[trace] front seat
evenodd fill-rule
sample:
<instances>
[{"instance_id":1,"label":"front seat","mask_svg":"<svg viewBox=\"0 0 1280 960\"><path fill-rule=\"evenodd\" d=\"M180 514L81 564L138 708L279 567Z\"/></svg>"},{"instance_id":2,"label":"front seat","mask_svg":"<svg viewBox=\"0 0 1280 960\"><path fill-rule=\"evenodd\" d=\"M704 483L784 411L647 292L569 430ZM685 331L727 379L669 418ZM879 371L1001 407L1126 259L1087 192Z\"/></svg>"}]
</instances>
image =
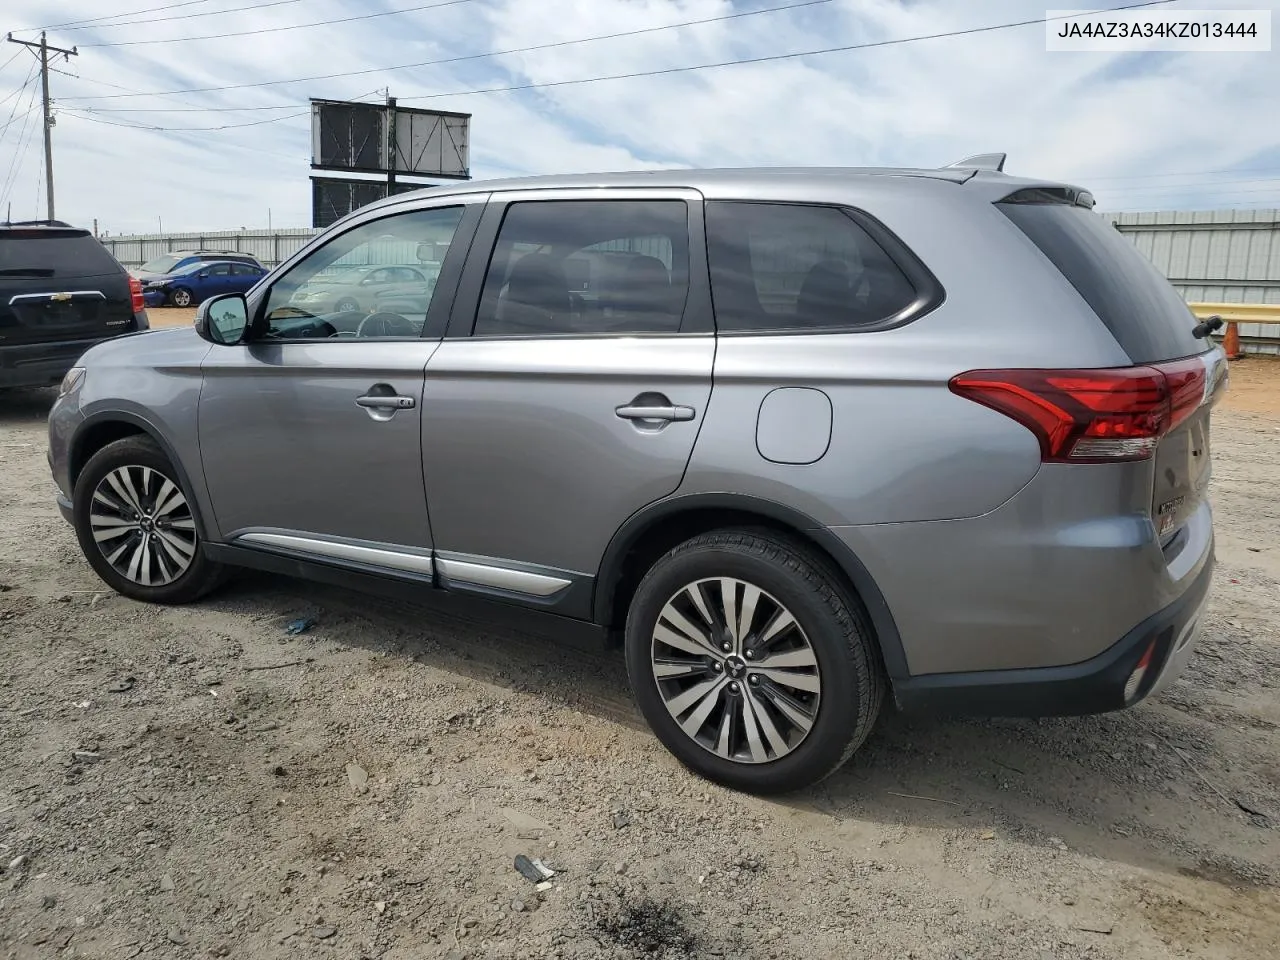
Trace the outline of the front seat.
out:
<instances>
[{"instance_id":1,"label":"front seat","mask_svg":"<svg viewBox=\"0 0 1280 960\"><path fill-rule=\"evenodd\" d=\"M499 331L513 334L568 330L571 310L571 304L567 280L561 261L547 254L531 253L523 256L514 264L507 280L506 288L500 297L496 311Z\"/></svg>"}]
</instances>

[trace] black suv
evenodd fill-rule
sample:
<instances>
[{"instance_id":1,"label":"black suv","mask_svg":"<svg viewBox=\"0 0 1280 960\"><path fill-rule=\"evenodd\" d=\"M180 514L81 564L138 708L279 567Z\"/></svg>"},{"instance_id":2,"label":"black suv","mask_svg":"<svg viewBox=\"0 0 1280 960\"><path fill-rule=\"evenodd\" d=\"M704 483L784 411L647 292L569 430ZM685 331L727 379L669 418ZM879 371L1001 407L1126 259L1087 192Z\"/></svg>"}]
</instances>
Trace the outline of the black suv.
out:
<instances>
[{"instance_id":1,"label":"black suv","mask_svg":"<svg viewBox=\"0 0 1280 960\"><path fill-rule=\"evenodd\" d=\"M0 388L57 384L85 350L101 340L149 328L141 286L89 231L58 221L0 223Z\"/></svg>"}]
</instances>

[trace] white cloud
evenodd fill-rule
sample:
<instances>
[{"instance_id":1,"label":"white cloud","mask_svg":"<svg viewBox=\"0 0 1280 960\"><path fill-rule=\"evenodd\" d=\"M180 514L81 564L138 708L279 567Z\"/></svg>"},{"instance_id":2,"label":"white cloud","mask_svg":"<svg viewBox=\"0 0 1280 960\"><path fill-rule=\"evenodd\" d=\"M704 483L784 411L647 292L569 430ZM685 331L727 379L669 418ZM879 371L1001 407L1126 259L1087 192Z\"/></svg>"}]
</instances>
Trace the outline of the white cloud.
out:
<instances>
[{"instance_id":1,"label":"white cloud","mask_svg":"<svg viewBox=\"0 0 1280 960\"><path fill-rule=\"evenodd\" d=\"M52 87L64 110L54 131L59 216L118 232L167 228L217 229L264 225L309 223L308 118L201 133L127 130L85 118L83 108L306 106L307 96L352 97L386 86L409 105L472 112L472 165L475 176L669 166L781 164L936 165L976 151L1006 150L1011 172L1062 178L1090 185L1108 210L1280 204L1280 131L1273 127L1280 69L1272 54L1046 54L1040 26L727 68L473 96L433 97L439 93L653 70L942 32L1042 16L1046 5L1028 0L844 0L623 38L387 73L383 67L627 31L778 5L774 0L481 0L396 16L228 39L92 48L94 42L167 38L273 27L419 5L415 0L394 0L378 7L352 0L327 0L195 18L183 14L245 6L244 0L211 0L123 28L49 31L54 44L82 44L81 55L58 67L85 79L54 74ZM64 0L53 18L44 0L8 0L6 28L21 29L158 5L137 0ZM166 98L74 99L123 92L102 83L146 91L211 86L369 69L379 71L357 77ZM276 117L264 112L92 113L97 121L197 128ZM15 218L44 214L36 203L42 166L35 122L10 197ZM0 72L0 99L22 84L30 58L24 54ZM19 144L17 123L0 138L0 183ZM1235 0L1194 0L1195 8L1233 8ZM1245 172L1200 177L1154 175L1232 169ZM0 106L2 125L12 101Z\"/></svg>"}]
</instances>

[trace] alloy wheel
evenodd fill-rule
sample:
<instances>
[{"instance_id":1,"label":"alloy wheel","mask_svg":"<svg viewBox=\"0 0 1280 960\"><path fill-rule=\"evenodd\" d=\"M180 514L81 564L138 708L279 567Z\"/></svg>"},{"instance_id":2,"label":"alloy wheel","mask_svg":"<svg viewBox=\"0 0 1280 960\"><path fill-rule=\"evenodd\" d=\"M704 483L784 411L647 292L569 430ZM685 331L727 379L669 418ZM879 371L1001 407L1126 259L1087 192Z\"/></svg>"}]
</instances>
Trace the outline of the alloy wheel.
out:
<instances>
[{"instance_id":1,"label":"alloy wheel","mask_svg":"<svg viewBox=\"0 0 1280 960\"><path fill-rule=\"evenodd\" d=\"M149 587L163 586L174 582L188 570L196 556L197 533L190 507L178 485L159 471L146 466L122 466L108 472L94 489L88 519L94 539L103 556L115 571L132 582Z\"/></svg>"},{"instance_id":2,"label":"alloy wheel","mask_svg":"<svg viewBox=\"0 0 1280 960\"><path fill-rule=\"evenodd\" d=\"M192 298L191 294L184 289L179 289L174 292L172 296L174 304L179 307L186 307L190 305Z\"/></svg>"},{"instance_id":3,"label":"alloy wheel","mask_svg":"<svg viewBox=\"0 0 1280 960\"><path fill-rule=\"evenodd\" d=\"M808 735L817 718L822 690L821 674L812 644L791 612L781 602L754 584L734 578L702 579L682 587L664 605L654 629L651 648L651 666L661 699L686 735L709 752L734 762L759 764L776 760L794 751Z\"/></svg>"}]
</instances>

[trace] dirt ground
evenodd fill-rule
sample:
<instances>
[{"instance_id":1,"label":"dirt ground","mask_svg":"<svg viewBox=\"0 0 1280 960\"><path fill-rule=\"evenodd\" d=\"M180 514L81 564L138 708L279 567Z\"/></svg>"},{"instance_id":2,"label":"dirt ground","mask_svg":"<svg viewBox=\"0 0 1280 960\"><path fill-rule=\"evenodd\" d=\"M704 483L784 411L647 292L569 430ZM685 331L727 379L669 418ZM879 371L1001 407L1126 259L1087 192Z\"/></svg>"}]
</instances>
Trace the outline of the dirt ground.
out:
<instances>
[{"instance_id":1,"label":"dirt ground","mask_svg":"<svg viewBox=\"0 0 1280 960\"><path fill-rule=\"evenodd\" d=\"M889 715L846 769L813 791L774 802L731 793L689 775L650 737L629 701L621 658L422 609L253 573L196 607L143 607L110 594L93 575L56 511L44 455L48 391L8 394L0 404L0 956L17 960L48 957L439 958L894 958L898 960L1130 960L1280 957L1280 509L1280 363L1249 359L1233 365L1231 398L1215 416L1215 494L1220 565L1206 635L1185 676L1160 699L1119 715L1038 721L928 721ZM541 859L558 872L541 893L512 866L518 853ZM315 626L289 637L286 624L305 616Z\"/></svg>"}]
</instances>

